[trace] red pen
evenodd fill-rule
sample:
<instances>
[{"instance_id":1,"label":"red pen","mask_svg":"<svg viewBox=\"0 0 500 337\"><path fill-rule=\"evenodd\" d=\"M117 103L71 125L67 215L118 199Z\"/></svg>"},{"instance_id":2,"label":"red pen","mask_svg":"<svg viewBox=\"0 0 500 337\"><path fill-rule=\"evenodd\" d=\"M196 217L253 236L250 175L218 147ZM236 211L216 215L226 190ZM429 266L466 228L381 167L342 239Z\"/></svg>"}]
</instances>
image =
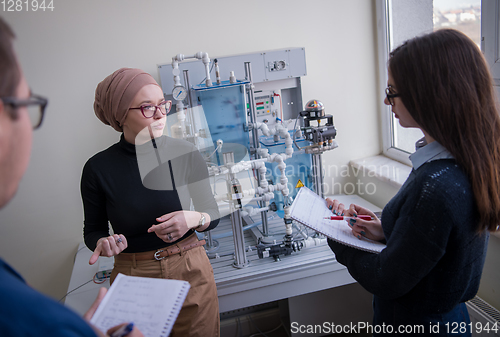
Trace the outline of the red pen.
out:
<instances>
[{"instance_id":1,"label":"red pen","mask_svg":"<svg viewBox=\"0 0 500 337\"><path fill-rule=\"evenodd\" d=\"M372 217L368 215L358 215L357 217L339 216L333 216L327 217L324 219L333 220L345 220L347 221L351 219L356 219L356 218L364 220L372 220Z\"/></svg>"}]
</instances>

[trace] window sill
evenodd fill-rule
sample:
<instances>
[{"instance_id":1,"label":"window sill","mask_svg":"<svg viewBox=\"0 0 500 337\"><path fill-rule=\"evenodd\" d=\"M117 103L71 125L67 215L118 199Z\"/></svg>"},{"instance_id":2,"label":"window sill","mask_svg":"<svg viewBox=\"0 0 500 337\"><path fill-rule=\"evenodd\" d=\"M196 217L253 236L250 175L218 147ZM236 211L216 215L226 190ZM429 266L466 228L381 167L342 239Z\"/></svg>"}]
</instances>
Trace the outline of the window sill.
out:
<instances>
[{"instance_id":1,"label":"window sill","mask_svg":"<svg viewBox=\"0 0 500 337\"><path fill-rule=\"evenodd\" d=\"M396 161L382 155L378 155L371 157L363 158L355 160L352 160L348 163L355 169L362 170L363 174L368 176L375 177L384 182L389 184L394 187L399 189L407 178L413 168L409 166Z\"/></svg>"}]
</instances>

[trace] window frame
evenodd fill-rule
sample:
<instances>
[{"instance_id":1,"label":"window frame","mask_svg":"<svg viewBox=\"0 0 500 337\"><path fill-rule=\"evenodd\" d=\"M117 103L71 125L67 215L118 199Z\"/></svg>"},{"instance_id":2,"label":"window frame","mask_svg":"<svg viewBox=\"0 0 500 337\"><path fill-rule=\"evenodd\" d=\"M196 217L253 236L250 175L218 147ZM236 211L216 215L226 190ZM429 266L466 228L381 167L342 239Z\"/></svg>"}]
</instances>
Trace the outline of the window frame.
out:
<instances>
[{"instance_id":1,"label":"window frame","mask_svg":"<svg viewBox=\"0 0 500 337\"><path fill-rule=\"evenodd\" d=\"M387 71L387 61L389 57L391 41L391 33L392 27L389 19L392 0L376 0L377 34L378 61L379 84L379 88L378 92L384 92L384 89L387 85L388 78ZM383 151L384 155L390 158L408 165L412 165L409 159L409 153L393 146L394 142L394 134L395 130L393 123L390 107L386 106L384 102L384 95L379 101L379 108L381 112L381 124Z\"/></svg>"},{"instance_id":2,"label":"window frame","mask_svg":"<svg viewBox=\"0 0 500 337\"><path fill-rule=\"evenodd\" d=\"M490 68L496 86L500 86L500 38L499 34L500 18L500 0L481 0L481 48Z\"/></svg>"},{"instance_id":3,"label":"window frame","mask_svg":"<svg viewBox=\"0 0 500 337\"><path fill-rule=\"evenodd\" d=\"M384 90L387 85L387 61L389 57L390 47L395 44L393 40L395 37L401 39L401 34L411 36L421 34L418 32L427 32L425 24L422 26L417 23L419 15L425 15L425 9L409 18L415 18L415 26L403 31L398 30L398 34L393 34L393 23L391 19L393 4L393 0L375 0L376 14L377 47L378 59L378 71L379 75L378 90L379 93L384 93ZM386 106L384 102L385 95L380 94L379 105L381 120L383 155L392 159L411 166L411 162L409 159L410 152L401 149L394 146L398 130L394 125L398 122L393 117L390 107ZM401 0L398 0L397 6L401 6ZM414 3L407 1L409 6ZM432 25L428 31L432 31ZM421 8L420 4L417 8ZM432 0L426 0L427 2Z\"/></svg>"}]
</instances>

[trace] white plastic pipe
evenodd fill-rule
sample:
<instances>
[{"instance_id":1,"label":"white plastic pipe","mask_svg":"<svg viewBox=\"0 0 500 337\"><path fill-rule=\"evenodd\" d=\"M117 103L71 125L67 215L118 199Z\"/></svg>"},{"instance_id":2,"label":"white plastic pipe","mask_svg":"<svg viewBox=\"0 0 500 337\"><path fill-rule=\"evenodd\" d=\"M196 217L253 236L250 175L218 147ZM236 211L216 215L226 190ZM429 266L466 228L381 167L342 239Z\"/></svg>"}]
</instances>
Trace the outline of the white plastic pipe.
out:
<instances>
[{"instance_id":1,"label":"white plastic pipe","mask_svg":"<svg viewBox=\"0 0 500 337\"><path fill-rule=\"evenodd\" d=\"M322 245L326 243L327 239L325 238L316 238L308 237L307 239L303 241L304 247L305 248L307 248Z\"/></svg>"},{"instance_id":2,"label":"white plastic pipe","mask_svg":"<svg viewBox=\"0 0 500 337\"><path fill-rule=\"evenodd\" d=\"M291 218L290 213L291 215L290 206L285 206L284 209L284 219L289 219ZM293 231L292 227L292 223L288 223L290 224L285 224L285 231L286 235L292 235Z\"/></svg>"},{"instance_id":3,"label":"white plastic pipe","mask_svg":"<svg viewBox=\"0 0 500 337\"><path fill-rule=\"evenodd\" d=\"M245 215L252 216L258 214L262 212L270 210L269 209L269 207L256 208L249 206L248 206L244 208L246 210L242 211L242 213L243 216L247 216Z\"/></svg>"},{"instance_id":4,"label":"white plastic pipe","mask_svg":"<svg viewBox=\"0 0 500 337\"><path fill-rule=\"evenodd\" d=\"M210 59L208 53L200 51L193 55L187 56L182 54L178 54L172 57L172 62L174 81L174 87L181 85L179 76L180 72L178 67L179 63L187 59L195 58L201 60L205 67L206 79L206 86L211 88L212 82L210 76Z\"/></svg>"}]
</instances>

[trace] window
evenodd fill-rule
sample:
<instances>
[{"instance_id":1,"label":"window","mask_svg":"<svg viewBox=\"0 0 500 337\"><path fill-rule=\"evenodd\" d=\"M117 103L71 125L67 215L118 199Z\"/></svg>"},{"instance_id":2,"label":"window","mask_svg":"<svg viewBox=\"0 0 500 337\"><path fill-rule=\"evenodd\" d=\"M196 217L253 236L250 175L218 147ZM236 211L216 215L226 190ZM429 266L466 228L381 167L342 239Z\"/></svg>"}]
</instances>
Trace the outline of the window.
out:
<instances>
[{"instance_id":1,"label":"window","mask_svg":"<svg viewBox=\"0 0 500 337\"><path fill-rule=\"evenodd\" d=\"M500 10L500 0L482 0L482 15L481 26L482 34L481 47L491 69L496 85L500 87L500 36L499 32ZM497 94L499 89L497 86Z\"/></svg>"},{"instance_id":2,"label":"window","mask_svg":"<svg viewBox=\"0 0 500 337\"><path fill-rule=\"evenodd\" d=\"M442 28L452 28L462 31L479 44L481 37L481 0L464 0L459 2L455 0L422 0L418 1L406 0L377 0L377 7L379 71L380 77L379 89L381 100L383 144L385 155L393 159L409 164L408 155L415 151L415 142L423 136L422 132L418 129L402 128L390 109L383 102L383 91L387 84L387 63L389 52L406 40L425 33ZM497 55L500 55L500 43L496 45ZM497 57L499 64L500 71L500 58ZM499 0L487 0L494 1L498 4Z\"/></svg>"}]
</instances>

